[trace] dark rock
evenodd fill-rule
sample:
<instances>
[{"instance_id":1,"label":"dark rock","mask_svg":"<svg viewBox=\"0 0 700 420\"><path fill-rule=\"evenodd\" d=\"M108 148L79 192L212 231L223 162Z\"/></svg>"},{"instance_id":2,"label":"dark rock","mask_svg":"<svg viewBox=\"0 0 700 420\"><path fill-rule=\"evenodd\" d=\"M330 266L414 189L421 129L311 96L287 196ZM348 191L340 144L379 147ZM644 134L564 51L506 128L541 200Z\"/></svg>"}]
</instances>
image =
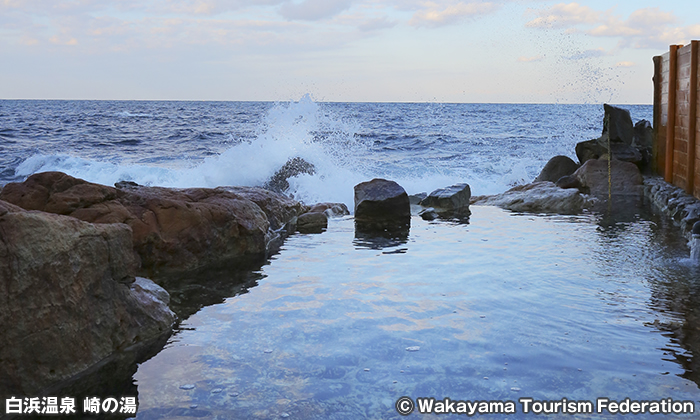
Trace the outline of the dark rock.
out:
<instances>
[{"instance_id":1,"label":"dark rock","mask_svg":"<svg viewBox=\"0 0 700 420\"><path fill-rule=\"evenodd\" d=\"M297 224L297 230L301 233L320 233L327 229L328 219L325 213L321 212L310 212L302 214L298 217Z\"/></svg>"},{"instance_id":2,"label":"dark rock","mask_svg":"<svg viewBox=\"0 0 700 420\"><path fill-rule=\"evenodd\" d=\"M420 203L421 206L426 207L431 207L435 208L437 212L441 212L448 211L452 212L460 210L468 210L468 208L471 196L470 186L466 183L462 183L439 189L432 192L424 199Z\"/></svg>"},{"instance_id":3,"label":"dark rock","mask_svg":"<svg viewBox=\"0 0 700 420\"><path fill-rule=\"evenodd\" d=\"M126 189L138 187L140 185L135 182L129 181L120 181L114 184L116 189Z\"/></svg>"},{"instance_id":4,"label":"dark rock","mask_svg":"<svg viewBox=\"0 0 700 420\"><path fill-rule=\"evenodd\" d=\"M651 148L653 145L653 130L652 126L650 122L646 120L639 120L634 126L634 136L632 144L636 147L640 149L647 148Z\"/></svg>"},{"instance_id":5,"label":"dark rock","mask_svg":"<svg viewBox=\"0 0 700 420\"><path fill-rule=\"evenodd\" d=\"M608 143L601 144L599 139L577 143L576 148L575 148L577 156L580 162L584 163L588 160L596 160L608 154ZM610 143L610 150L614 159L635 163L642 162L642 154L635 147L622 143Z\"/></svg>"},{"instance_id":6,"label":"dark rock","mask_svg":"<svg viewBox=\"0 0 700 420\"><path fill-rule=\"evenodd\" d=\"M364 228L371 229L397 228L410 224L410 203L406 191L397 182L377 178L370 181L361 183L354 187L355 217L356 224L361 224Z\"/></svg>"},{"instance_id":7,"label":"dark rock","mask_svg":"<svg viewBox=\"0 0 700 420\"><path fill-rule=\"evenodd\" d=\"M133 247L140 257L143 269L192 270L201 267L238 261L258 260L264 258L270 246L279 235L275 231L306 211L306 206L279 194L257 188L235 187L211 189L206 188L174 189L141 186L119 189L91 183L57 172L34 174L24 182L7 184L0 194L0 198L25 208L67 215L92 223L126 223L133 230Z\"/></svg>"},{"instance_id":8,"label":"dark rock","mask_svg":"<svg viewBox=\"0 0 700 420\"><path fill-rule=\"evenodd\" d=\"M288 160L265 184L263 188L279 193L285 193L289 188L289 184L288 179L302 174L314 175L316 171L315 166L307 161L300 157L295 157Z\"/></svg>"},{"instance_id":9,"label":"dark rock","mask_svg":"<svg viewBox=\"0 0 700 420\"><path fill-rule=\"evenodd\" d=\"M344 203L319 203L312 206L309 212L321 212L326 214L326 216L330 217L343 216L351 214L350 213L347 207Z\"/></svg>"},{"instance_id":10,"label":"dark rock","mask_svg":"<svg viewBox=\"0 0 700 420\"><path fill-rule=\"evenodd\" d=\"M562 177L558 179L555 185L560 188L567 189L571 188L575 188L581 190L583 189L583 186L578 178L572 175L568 175Z\"/></svg>"},{"instance_id":11,"label":"dark rock","mask_svg":"<svg viewBox=\"0 0 700 420\"><path fill-rule=\"evenodd\" d=\"M629 110L620 108L606 104L604 104L604 113L605 111L603 130L602 136L599 140L602 145L609 139L611 143L622 143L631 146L634 138L634 128Z\"/></svg>"},{"instance_id":12,"label":"dark rock","mask_svg":"<svg viewBox=\"0 0 700 420\"><path fill-rule=\"evenodd\" d=\"M637 166L629 162L625 162L614 159L610 163L611 175L610 180L611 190L613 195L637 195L642 193L641 186L643 182L643 178ZM573 175L579 179L582 186L590 191L590 194L600 197L607 196L609 188L608 165L608 159L587 160Z\"/></svg>"},{"instance_id":13,"label":"dark rock","mask_svg":"<svg viewBox=\"0 0 700 420\"><path fill-rule=\"evenodd\" d=\"M27 211L0 200L0 290L3 290L0 317L0 395L40 395L43 390L68 380L94 367L113 354L142 345L171 333L174 315L167 307L167 293L149 280L134 278L136 265L132 248L131 228L123 224L91 224L69 217L37 211Z\"/></svg>"},{"instance_id":14,"label":"dark rock","mask_svg":"<svg viewBox=\"0 0 700 420\"><path fill-rule=\"evenodd\" d=\"M579 165L570 158L566 156L559 155L550 159L544 167L538 176L534 181L535 182L545 181L556 182L562 177L573 174L578 169Z\"/></svg>"},{"instance_id":15,"label":"dark rock","mask_svg":"<svg viewBox=\"0 0 700 420\"><path fill-rule=\"evenodd\" d=\"M586 141L577 143L575 147L575 151L580 163L582 164L591 159L597 159L601 156L607 153L607 145L604 147L600 145L597 139Z\"/></svg>"},{"instance_id":16,"label":"dark rock","mask_svg":"<svg viewBox=\"0 0 700 420\"><path fill-rule=\"evenodd\" d=\"M436 219L439 217L437 212L436 212L434 208L431 207L424 209L417 214L424 220L431 221Z\"/></svg>"}]
</instances>

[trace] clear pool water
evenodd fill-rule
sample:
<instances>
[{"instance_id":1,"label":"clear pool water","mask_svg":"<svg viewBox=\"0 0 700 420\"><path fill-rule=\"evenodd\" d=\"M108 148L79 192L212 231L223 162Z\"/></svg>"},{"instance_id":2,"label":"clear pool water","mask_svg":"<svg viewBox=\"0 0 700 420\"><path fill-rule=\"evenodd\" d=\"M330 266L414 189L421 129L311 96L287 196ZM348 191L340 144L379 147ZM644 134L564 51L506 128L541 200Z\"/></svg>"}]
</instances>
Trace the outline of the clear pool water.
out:
<instances>
[{"instance_id":1,"label":"clear pool water","mask_svg":"<svg viewBox=\"0 0 700 420\"><path fill-rule=\"evenodd\" d=\"M460 400L497 400L517 402L517 412L506 418L538 418L524 413L518 399L594 401L598 398L645 400L699 400L697 373L697 320L699 268L689 261L686 243L666 219L640 208L611 216L591 213L578 216L516 214L493 207L473 207L469 224L446 221L426 222L415 216L407 239L355 238L353 218L332 219L324 234L291 236L269 263L247 277L250 281L222 303L206 306L187 318L162 352L140 366L135 376L139 395L138 419L183 418L228 419L398 419L395 401L402 396ZM574 416L578 418L612 418L608 413ZM490 414L476 417L502 418L506 415ZM545 418L573 418L564 413ZM632 418L659 418L646 413ZM406 418L424 418L417 411Z\"/></svg>"}]
</instances>

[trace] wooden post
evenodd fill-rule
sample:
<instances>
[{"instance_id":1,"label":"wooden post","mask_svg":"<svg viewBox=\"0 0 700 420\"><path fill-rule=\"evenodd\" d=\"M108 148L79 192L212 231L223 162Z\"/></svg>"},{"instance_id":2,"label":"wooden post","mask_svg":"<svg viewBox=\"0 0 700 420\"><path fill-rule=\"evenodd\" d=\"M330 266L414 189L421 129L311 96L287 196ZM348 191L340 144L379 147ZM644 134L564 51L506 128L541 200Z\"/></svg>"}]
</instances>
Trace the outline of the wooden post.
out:
<instances>
[{"instance_id":1,"label":"wooden post","mask_svg":"<svg viewBox=\"0 0 700 420\"><path fill-rule=\"evenodd\" d=\"M674 144L676 117L676 102L677 80L677 55L678 45L671 45L669 53L669 86L668 99L667 122L667 132L665 158L665 171L664 178L666 182L673 183L673 175L674 169L673 165L674 155Z\"/></svg>"},{"instance_id":2,"label":"wooden post","mask_svg":"<svg viewBox=\"0 0 700 420\"><path fill-rule=\"evenodd\" d=\"M663 152L665 147L658 142L660 137L658 133L661 126L662 102L662 81L663 77L662 72L662 68L663 56L653 56L654 68L653 84L654 88L653 109L653 127L654 137L652 151L652 169L655 174L664 174L664 168L665 156Z\"/></svg>"},{"instance_id":3,"label":"wooden post","mask_svg":"<svg viewBox=\"0 0 700 420\"><path fill-rule=\"evenodd\" d=\"M687 186L686 190L690 195L694 195L695 170L696 148L697 108L697 90L698 68L698 51L699 41L691 41L691 56L689 104L689 132L688 145Z\"/></svg>"}]
</instances>

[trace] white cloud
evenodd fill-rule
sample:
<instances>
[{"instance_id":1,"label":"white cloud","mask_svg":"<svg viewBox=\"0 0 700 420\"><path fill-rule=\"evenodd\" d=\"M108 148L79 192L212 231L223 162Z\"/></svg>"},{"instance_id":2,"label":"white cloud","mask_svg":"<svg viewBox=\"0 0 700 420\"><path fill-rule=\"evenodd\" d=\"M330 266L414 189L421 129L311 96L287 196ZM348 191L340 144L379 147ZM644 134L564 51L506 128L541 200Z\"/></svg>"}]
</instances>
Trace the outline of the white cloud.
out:
<instances>
[{"instance_id":1,"label":"white cloud","mask_svg":"<svg viewBox=\"0 0 700 420\"><path fill-rule=\"evenodd\" d=\"M623 68L627 68L636 66L636 63L628 61L623 61L615 64L615 67Z\"/></svg>"},{"instance_id":2,"label":"white cloud","mask_svg":"<svg viewBox=\"0 0 700 420\"><path fill-rule=\"evenodd\" d=\"M540 16L526 23L526 27L537 28L555 28L568 27L580 24L594 24L599 21L602 12L598 12L587 6L583 6L576 3L559 3L546 10L538 11L530 10L530 13L536 13Z\"/></svg>"},{"instance_id":3,"label":"white cloud","mask_svg":"<svg viewBox=\"0 0 700 420\"><path fill-rule=\"evenodd\" d=\"M361 24L357 27L362 31L367 32L380 30L389 28L394 27L397 23L396 21L392 21L385 17L379 17L381 18L376 18L368 20Z\"/></svg>"},{"instance_id":4,"label":"white cloud","mask_svg":"<svg viewBox=\"0 0 700 420\"><path fill-rule=\"evenodd\" d=\"M490 2L452 2L447 4L443 4L432 1L425 3L423 8L415 13L409 23L414 26L437 27L457 23L466 18L489 14L495 11L499 8L498 4Z\"/></svg>"},{"instance_id":5,"label":"white cloud","mask_svg":"<svg viewBox=\"0 0 700 420\"><path fill-rule=\"evenodd\" d=\"M666 49L669 44L683 44L700 35L700 25L679 26L680 20L671 12L664 11L657 7L642 8L633 12L626 18L612 14L614 9L603 11L597 11L587 6L583 6L577 3L561 3L541 11L529 11L540 16L526 23L527 28L564 28L566 33L578 32L582 31L591 36L598 37L620 38L619 47Z\"/></svg>"},{"instance_id":6,"label":"white cloud","mask_svg":"<svg viewBox=\"0 0 700 420\"><path fill-rule=\"evenodd\" d=\"M304 20L313 21L331 17L349 8L352 4L352 0L305 0L300 3L294 3L290 2L283 4L280 10L280 14L287 19L292 20Z\"/></svg>"}]
</instances>

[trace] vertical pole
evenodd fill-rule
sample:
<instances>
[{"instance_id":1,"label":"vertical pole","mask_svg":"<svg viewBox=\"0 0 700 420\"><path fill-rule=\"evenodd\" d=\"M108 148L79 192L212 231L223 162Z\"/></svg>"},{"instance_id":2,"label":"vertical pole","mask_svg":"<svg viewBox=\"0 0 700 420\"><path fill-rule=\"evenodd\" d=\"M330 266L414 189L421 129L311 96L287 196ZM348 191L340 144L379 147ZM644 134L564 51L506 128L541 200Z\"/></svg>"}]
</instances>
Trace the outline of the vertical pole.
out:
<instances>
[{"instance_id":1,"label":"vertical pole","mask_svg":"<svg viewBox=\"0 0 700 420\"><path fill-rule=\"evenodd\" d=\"M654 135L652 151L652 169L655 174L664 174L664 158L663 149L665 145L661 145L659 142L659 133L661 124L662 102L662 81L663 77L662 72L662 68L663 56L653 56L654 68L653 84L654 88L653 109L653 129Z\"/></svg>"},{"instance_id":2,"label":"vertical pole","mask_svg":"<svg viewBox=\"0 0 700 420\"><path fill-rule=\"evenodd\" d=\"M697 95L698 61L698 51L699 41L691 41L691 57L689 106L689 133L688 144L687 187L686 191L693 196L694 194L696 147L697 111Z\"/></svg>"},{"instance_id":3,"label":"vertical pole","mask_svg":"<svg viewBox=\"0 0 700 420\"><path fill-rule=\"evenodd\" d=\"M671 45L669 53L669 83L667 119L667 130L665 162L665 173L664 178L666 182L673 183L673 174L674 144L676 117L676 102L677 80L677 55L678 45Z\"/></svg>"}]
</instances>

